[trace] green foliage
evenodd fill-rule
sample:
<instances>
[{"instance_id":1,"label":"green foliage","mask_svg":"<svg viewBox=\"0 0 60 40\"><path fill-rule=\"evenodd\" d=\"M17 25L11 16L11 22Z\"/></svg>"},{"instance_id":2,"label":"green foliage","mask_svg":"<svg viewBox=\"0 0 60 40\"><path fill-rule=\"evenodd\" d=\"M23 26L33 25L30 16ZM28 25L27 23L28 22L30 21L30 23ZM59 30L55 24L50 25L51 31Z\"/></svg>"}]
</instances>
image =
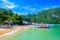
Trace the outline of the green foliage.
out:
<instances>
[{"instance_id":1,"label":"green foliage","mask_svg":"<svg viewBox=\"0 0 60 40\"><path fill-rule=\"evenodd\" d=\"M13 23L18 24L22 24L24 19L25 21L30 22L35 22L40 23L53 24L60 24L60 8L55 8L47 10L41 10L43 11L36 13L38 14L33 14L21 15L16 14L18 13L13 13L12 10L8 9L4 9L0 8L0 23L1 25L4 21L8 20L9 21L13 21Z\"/></svg>"},{"instance_id":2,"label":"green foliage","mask_svg":"<svg viewBox=\"0 0 60 40\"><path fill-rule=\"evenodd\" d=\"M52 24L60 24L60 8L52 8L54 9L44 10L40 11L42 12L38 12L38 14L28 14L28 16L26 17L31 18L29 19L33 22L41 23Z\"/></svg>"},{"instance_id":3,"label":"green foliage","mask_svg":"<svg viewBox=\"0 0 60 40\"><path fill-rule=\"evenodd\" d=\"M16 14L12 16L12 19L15 24L22 24L23 19L22 16L21 16L17 14Z\"/></svg>"},{"instance_id":4,"label":"green foliage","mask_svg":"<svg viewBox=\"0 0 60 40\"><path fill-rule=\"evenodd\" d=\"M22 24L22 16L14 13L13 14L12 10L8 9L4 9L0 8L0 23L1 25L4 21L8 20L6 21L13 21L13 23L18 24Z\"/></svg>"},{"instance_id":5,"label":"green foliage","mask_svg":"<svg viewBox=\"0 0 60 40\"><path fill-rule=\"evenodd\" d=\"M42 23L40 22L44 23L55 24L59 24L60 22L60 8L52 8L54 9L44 10L41 12L39 12L37 16L39 17L39 20L42 20L38 22Z\"/></svg>"}]
</instances>

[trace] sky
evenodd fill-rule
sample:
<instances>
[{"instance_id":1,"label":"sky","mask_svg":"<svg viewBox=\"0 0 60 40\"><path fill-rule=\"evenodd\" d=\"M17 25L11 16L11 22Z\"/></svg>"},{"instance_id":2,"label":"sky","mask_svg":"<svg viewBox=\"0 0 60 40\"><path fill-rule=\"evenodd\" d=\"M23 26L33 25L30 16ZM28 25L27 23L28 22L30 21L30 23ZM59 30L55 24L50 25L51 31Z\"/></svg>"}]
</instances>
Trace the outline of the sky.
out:
<instances>
[{"instance_id":1,"label":"sky","mask_svg":"<svg viewBox=\"0 0 60 40\"><path fill-rule=\"evenodd\" d=\"M60 7L60 0L0 0L0 8L10 9L14 11L13 12L20 14L26 15L27 14L35 14L43 10L47 10L51 8L56 8Z\"/></svg>"}]
</instances>

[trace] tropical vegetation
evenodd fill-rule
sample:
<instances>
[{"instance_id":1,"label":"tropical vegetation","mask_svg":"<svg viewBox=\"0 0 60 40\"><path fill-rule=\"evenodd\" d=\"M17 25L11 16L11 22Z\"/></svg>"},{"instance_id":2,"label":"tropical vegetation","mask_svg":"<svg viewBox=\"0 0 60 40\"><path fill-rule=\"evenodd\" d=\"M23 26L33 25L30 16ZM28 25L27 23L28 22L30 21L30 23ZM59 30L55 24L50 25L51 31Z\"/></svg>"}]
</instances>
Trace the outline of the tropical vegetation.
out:
<instances>
[{"instance_id":1,"label":"tropical vegetation","mask_svg":"<svg viewBox=\"0 0 60 40\"><path fill-rule=\"evenodd\" d=\"M35 23L33 22L39 23L52 24L60 24L60 8L54 8L47 10L43 10L39 12L37 14L33 14L21 15L17 14L19 13L14 13L12 10L8 9L0 8L0 24L4 23L6 20L9 21L13 21L14 24L23 24L23 20L28 21L26 22L31 22Z\"/></svg>"}]
</instances>

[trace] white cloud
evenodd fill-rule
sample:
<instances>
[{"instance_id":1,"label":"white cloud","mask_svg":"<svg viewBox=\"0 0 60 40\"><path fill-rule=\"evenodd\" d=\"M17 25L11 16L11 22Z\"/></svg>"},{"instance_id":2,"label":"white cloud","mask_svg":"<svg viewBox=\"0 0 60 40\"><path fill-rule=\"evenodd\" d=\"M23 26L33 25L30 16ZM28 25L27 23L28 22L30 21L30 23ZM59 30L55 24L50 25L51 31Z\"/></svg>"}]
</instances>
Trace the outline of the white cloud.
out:
<instances>
[{"instance_id":1,"label":"white cloud","mask_svg":"<svg viewBox=\"0 0 60 40\"><path fill-rule=\"evenodd\" d=\"M38 9L34 8L26 6L27 7L23 7L23 9L34 12Z\"/></svg>"},{"instance_id":2,"label":"white cloud","mask_svg":"<svg viewBox=\"0 0 60 40\"><path fill-rule=\"evenodd\" d=\"M54 4L54 6L43 8L41 9L44 10L48 10L54 8L60 7L60 6L55 6Z\"/></svg>"},{"instance_id":3,"label":"white cloud","mask_svg":"<svg viewBox=\"0 0 60 40\"><path fill-rule=\"evenodd\" d=\"M12 9L16 7L15 5L8 5L4 6L10 9Z\"/></svg>"},{"instance_id":4,"label":"white cloud","mask_svg":"<svg viewBox=\"0 0 60 40\"><path fill-rule=\"evenodd\" d=\"M52 8L47 7L45 8L42 8L42 10L48 10Z\"/></svg>"},{"instance_id":5,"label":"white cloud","mask_svg":"<svg viewBox=\"0 0 60 40\"><path fill-rule=\"evenodd\" d=\"M54 6L51 8L56 8L58 6Z\"/></svg>"},{"instance_id":6,"label":"white cloud","mask_svg":"<svg viewBox=\"0 0 60 40\"><path fill-rule=\"evenodd\" d=\"M0 1L7 2L8 2L8 0L2 0Z\"/></svg>"},{"instance_id":7,"label":"white cloud","mask_svg":"<svg viewBox=\"0 0 60 40\"><path fill-rule=\"evenodd\" d=\"M56 8L60 7L60 5L58 6L56 5L51 8Z\"/></svg>"},{"instance_id":8,"label":"white cloud","mask_svg":"<svg viewBox=\"0 0 60 40\"><path fill-rule=\"evenodd\" d=\"M8 0L0 0L4 3L1 5L5 8L7 8L12 9L17 7L18 6L14 4L16 3L11 2Z\"/></svg>"}]
</instances>

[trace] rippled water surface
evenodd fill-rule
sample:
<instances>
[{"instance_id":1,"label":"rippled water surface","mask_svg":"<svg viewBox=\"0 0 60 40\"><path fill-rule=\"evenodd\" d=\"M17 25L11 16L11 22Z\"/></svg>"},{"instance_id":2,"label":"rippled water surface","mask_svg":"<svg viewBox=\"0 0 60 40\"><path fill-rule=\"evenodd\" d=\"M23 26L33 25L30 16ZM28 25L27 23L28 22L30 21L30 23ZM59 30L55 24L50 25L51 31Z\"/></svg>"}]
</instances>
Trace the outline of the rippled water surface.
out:
<instances>
[{"instance_id":1,"label":"rippled water surface","mask_svg":"<svg viewBox=\"0 0 60 40\"><path fill-rule=\"evenodd\" d=\"M55 25L53 26L49 29L44 28L46 29L42 28L33 28L26 31L21 34L20 34L10 40L60 40L60 25Z\"/></svg>"}]
</instances>

